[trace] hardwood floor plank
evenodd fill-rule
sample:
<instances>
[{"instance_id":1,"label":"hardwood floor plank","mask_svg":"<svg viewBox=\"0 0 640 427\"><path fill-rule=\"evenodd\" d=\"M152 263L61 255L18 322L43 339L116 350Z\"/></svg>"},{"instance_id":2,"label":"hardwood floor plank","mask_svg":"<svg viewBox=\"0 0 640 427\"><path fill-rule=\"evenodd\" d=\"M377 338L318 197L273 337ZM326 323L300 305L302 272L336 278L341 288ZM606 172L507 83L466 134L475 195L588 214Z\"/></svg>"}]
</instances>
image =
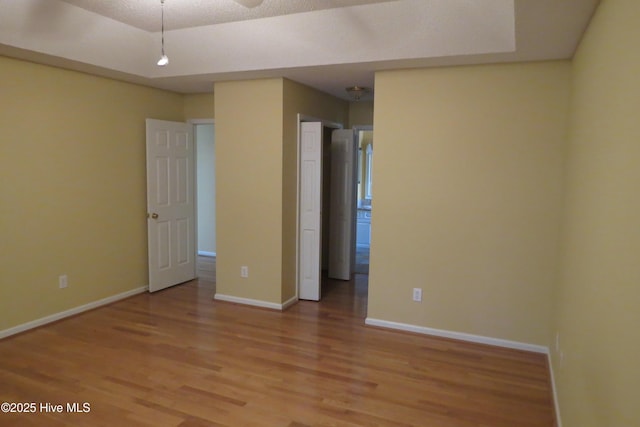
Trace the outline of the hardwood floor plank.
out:
<instances>
[{"instance_id":1,"label":"hardwood floor plank","mask_svg":"<svg viewBox=\"0 0 640 427\"><path fill-rule=\"evenodd\" d=\"M143 294L0 341L0 397L3 401L63 404L89 402L91 411L87 413L0 414L0 425L49 426L153 426L304 427L315 426L543 427L555 426L548 366L544 355L366 326L366 276L356 275L351 282L327 281L321 303L301 301L283 313L212 300L215 283L198 280L154 294Z\"/></svg>"}]
</instances>

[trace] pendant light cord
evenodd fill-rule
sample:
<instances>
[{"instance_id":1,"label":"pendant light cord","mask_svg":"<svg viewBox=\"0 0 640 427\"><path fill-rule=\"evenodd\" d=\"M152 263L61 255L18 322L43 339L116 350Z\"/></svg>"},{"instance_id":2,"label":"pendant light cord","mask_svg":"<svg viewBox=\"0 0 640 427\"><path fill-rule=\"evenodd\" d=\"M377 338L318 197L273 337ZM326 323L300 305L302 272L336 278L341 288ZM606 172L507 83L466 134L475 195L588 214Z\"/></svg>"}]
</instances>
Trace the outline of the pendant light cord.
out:
<instances>
[{"instance_id":1,"label":"pendant light cord","mask_svg":"<svg viewBox=\"0 0 640 427\"><path fill-rule=\"evenodd\" d=\"M161 37L162 49L162 53L163 57L165 55L164 44L164 0L161 0Z\"/></svg>"}]
</instances>

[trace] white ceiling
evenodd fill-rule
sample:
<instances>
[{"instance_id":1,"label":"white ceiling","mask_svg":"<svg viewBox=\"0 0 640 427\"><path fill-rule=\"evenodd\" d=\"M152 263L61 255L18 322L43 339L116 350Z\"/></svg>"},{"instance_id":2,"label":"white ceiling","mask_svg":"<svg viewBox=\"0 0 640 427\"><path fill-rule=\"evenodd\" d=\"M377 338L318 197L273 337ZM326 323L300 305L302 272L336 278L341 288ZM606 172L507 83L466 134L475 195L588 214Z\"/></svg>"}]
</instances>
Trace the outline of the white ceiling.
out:
<instances>
[{"instance_id":1,"label":"white ceiling","mask_svg":"<svg viewBox=\"0 0 640 427\"><path fill-rule=\"evenodd\" d=\"M214 81L267 77L285 77L346 99L345 86L374 86L374 71L402 68L560 59L571 58L599 0L265 0L256 7L249 8L238 5L256 0L165 0L165 42L170 64L162 68L155 65L160 52L160 0L0 0L0 54L86 72L185 93L212 91Z\"/></svg>"},{"instance_id":2,"label":"white ceiling","mask_svg":"<svg viewBox=\"0 0 640 427\"><path fill-rule=\"evenodd\" d=\"M243 0L165 0L165 23L167 29L177 29L278 16L350 6L387 2L396 0ZM160 0L62 0L68 3L127 24L146 31L160 31L161 25L161 5ZM244 7L243 4L258 4L253 7Z\"/></svg>"}]
</instances>

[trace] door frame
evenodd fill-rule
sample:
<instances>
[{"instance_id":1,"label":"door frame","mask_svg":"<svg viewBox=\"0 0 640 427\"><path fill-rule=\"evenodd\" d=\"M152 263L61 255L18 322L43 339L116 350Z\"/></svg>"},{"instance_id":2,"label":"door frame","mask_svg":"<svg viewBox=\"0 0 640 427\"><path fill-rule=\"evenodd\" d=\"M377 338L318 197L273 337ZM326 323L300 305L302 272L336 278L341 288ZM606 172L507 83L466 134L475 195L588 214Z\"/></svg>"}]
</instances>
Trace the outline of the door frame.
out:
<instances>
[{"instance_id":1,"label":"door frame","mask_svg":"<svg viewBox=\"0 0 640 427\"><path fill-rule=\"evenodd\" d=\"M194 159L194 178L195 186L194 190L195 220L195 231L194 248L196 260L198 256L198 224L199 220L198 215L198 200L197 193L198 195L197 164L198 155L197 148L197 142L196 125L205 125L210 124L215 126L215 119L209 119L204 118L200 119L189 119L185 122L191 124L193 129ZM197 276L197 263L196 265L196 278ZM216 211L217 209L217 203L216 205Z\"/></svg>"},{"instance_id":2,"label":"door frame","mask_svg":"<svg viewBox=\"0 0 640 427\"><path fill-rule=\"evenodd\" d=\"M362 131L374 131L374 125L355 125L351 127L353 128L356 135L356 143L359 148L360 142L360 137L359 133ZM352 270L356 269L355 268L355 256L357 245L357 233L354 229L354 244L352 250L353 250L352 259ZM357 201L357 194L356 196L356 203ZM357 208L356 210L356 216L357 214ZM355 221L357 224L357 219Z\"/></svg>"},{"instance_id":3,"label":"door frame","mask_svg":"<svg viewBox=\"0 0 640 427\"><path fill-rule=\"evenodd\" d=\"M188 119L183 122L191 126L192 130L193 148L193 160L194 190L193 201L194 199L194 224L195 228L194 233L193 252L195 263L195 275L197 279L197 267L198 245L198 235L197 230L199 218L198 217L198 208L197 185L197 136L195 130L196 125L205 124L211 124L215 126L215 119L201 118L196 118L194 119ZM147 270L149 267L147 263Z\"/></svg>"},{"instance_id":4,"label":"door frame","mask_svg":"<svg viewBox=\"0 0 640 427\"><path fill-rule=\"evenodd\" d=\"M299 300L299 290L300 282L299 278L300 266L300 209L301 173L300 163L301 159L301 122L321 122L323 127L327 127L333 129L344 129L344 125L340 123L335 122L300 113L297 113L297 138L296 183L296 244L295 275L296 279L295 286L295 299Z\"/></svg>"},{"instance_id":5,"label":"door frame","mask_svg":"<svg viewBox=\"0 0 640 427\"><path fill-rule=\"evenodd\" d=\"M339 230L337 234L333 231L329 236L329 252L328 275L329 279L349 280L355 266L355 260L357 201L358 142L356 131L352 128L342 130L337 130L347 134L341 137L336 137L336 130L332 131L331 144L331 175L330 194L331 206L336 200L336 196L341 194L348 197L347 204L343 207L349 211L347 215L342 215L343 219L347 224L340 225L340 216L335 209L330 209L329 214L330 231ZM339 144L346 142L345 148L348 156L343 159L349 166L347 173L339 183L333 179L341 176L341 171L337 171L333 168L343 169L336 162L336 157L342 150ZM334 256L341 253L349 259L349 263L340 263ZM343 238L348 235L348 239ZM336 240L338 236L342 237Z\"/></svg>"},{"instance_id":6,"label":"door frame","mask_svg":"<svg viewBox=\"0 0 640 427\"><path fill-rule=\"evenodd\" d=\"M196 228L196 193L195 183L196 179L195 160L196 153L195 152L194 125L184 121L173 121L149 118L145 118L145 147L146 195L147 225L147 250L148 254L147 267L149 274L148 292L156 292L181 283L180 281L173 283L178 279L174 276L171 280L172 284L168 285L164 284L152 286L151 268L152 264L151 253L152 249L151 240L151 231L149 222L152 218L151 213L150 199L149 190L149 178L150 168L149 164L150 152L150 128L163 124L178 125L188 130L190 137L191 150L189 152L188 160L191 165L190 177L193 188L191 191L192 206L191 211L189 216L193 223L189 233L194 245L190 251L190 256L193 260L193 270L189 274L193 278L186 281L196 279L196 241L197 237Z\"/></svg>"}]
</instances>

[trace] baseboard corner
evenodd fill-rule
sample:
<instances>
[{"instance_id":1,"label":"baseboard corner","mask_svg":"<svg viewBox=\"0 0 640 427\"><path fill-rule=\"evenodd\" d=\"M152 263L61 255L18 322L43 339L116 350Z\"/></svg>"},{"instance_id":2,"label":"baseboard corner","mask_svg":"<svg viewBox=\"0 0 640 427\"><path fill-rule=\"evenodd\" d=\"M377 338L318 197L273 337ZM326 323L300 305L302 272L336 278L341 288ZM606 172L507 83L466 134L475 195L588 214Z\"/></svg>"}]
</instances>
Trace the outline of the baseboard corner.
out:
<instances>
[{"instance_id":1,"label":"baseboard corner","mask_svg":"<svg viewBox=\"0 0 640 427\"><path fill-rule=\"evenodd\" d=\"M560 405L559 400L555 378L554 370L550 351L547 351L547 356L550 378L554 408L556 423L556 427L562 427L562 422L560 410Z\"/></svg>"},{"instance_id":2,"label":"baseboard corner","mask_svg":"<svg viewBox=\"0 0 640 427\"><path fill-rule=\"evenodd\" d=\"M283 303L281 304L282 308L281 310L283 311L287 309L298 302L298 300L299 300L297 296L294 296Z\"/></svg>"}]
</instances>

